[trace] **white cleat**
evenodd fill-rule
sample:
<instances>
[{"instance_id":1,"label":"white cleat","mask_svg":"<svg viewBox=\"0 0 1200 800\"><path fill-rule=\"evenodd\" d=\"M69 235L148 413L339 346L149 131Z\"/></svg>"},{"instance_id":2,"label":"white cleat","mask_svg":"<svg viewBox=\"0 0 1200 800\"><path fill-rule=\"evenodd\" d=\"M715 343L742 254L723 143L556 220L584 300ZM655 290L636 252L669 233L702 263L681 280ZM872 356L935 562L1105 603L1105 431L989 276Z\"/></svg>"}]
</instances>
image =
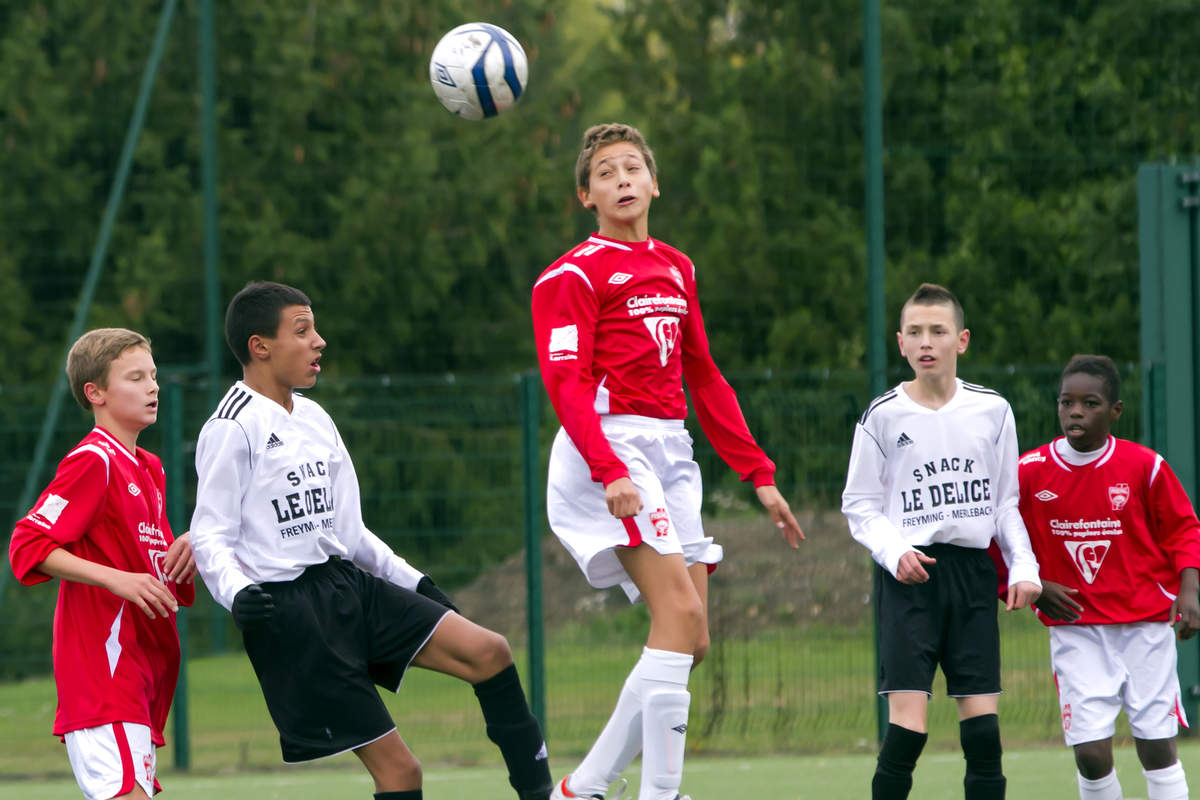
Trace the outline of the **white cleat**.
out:
<instances>
[{"instance_id":1,"label":"white cleat","mask_svg":"<svg viewBox=\"0 0 1200 800\"><path fill-rule=\"evenodd\" d=\"M578 798L581 800L606 800L605 795L596 794L590 795L578 795L570 791L567 787L567 780L570 776L569 775L557 783L550 796L550 800L571 800ZM607 800L619 800L624 797L628 784L623 777L619 782L619 789L617 793ZM683 797L676 800L690 800L690 798Z\"/></svg>"}]
</instances>

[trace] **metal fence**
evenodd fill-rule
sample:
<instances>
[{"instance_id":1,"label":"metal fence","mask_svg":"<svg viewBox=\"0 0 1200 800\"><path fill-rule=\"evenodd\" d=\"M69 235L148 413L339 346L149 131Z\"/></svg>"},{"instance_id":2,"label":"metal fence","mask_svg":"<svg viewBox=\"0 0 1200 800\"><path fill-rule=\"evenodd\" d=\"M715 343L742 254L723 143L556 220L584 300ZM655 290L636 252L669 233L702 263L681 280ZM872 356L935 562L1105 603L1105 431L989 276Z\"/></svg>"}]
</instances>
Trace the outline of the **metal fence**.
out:
<instances>
[{"instance_id":1,"label":"metal fence","mask_svg":"<svg viewBox=\"0 0 1200 800\"><path fill-rule=\"evenodd\" d=\"M453 376L428 379L381 377L324 381L311 393L338 422L354 458L362 487L364 519L392 547L445 586L470 616L508 636L528 677L531 658L545 670L545 714L552 743L560 754L582 751L604 722L624 674L636 659L646 629L644 608L628 606L619 592L592 592L537 517L546 562L539 579L544 600L545 645L529 650L523 537L527 498L540 510L546 454L555 423L547 403L524 421L520 377ZM730 375L752 429L779 466L779 480L811 537L796 554L787 550L753 504L753 494L724 466L697 429L697 457L705 476L708 525L726 546L727 560L714 576L711 603L712 652L693 680L695 700L689 746L709 753L872 749L875 729L873 631L869 610L870 560L850 538L837 510L854 422L867 400L864 371ZM262 705L227 614L200 590L197 605L184 614L192 701L189 717L196 766L216 768L275 764L274 735L264 711L249 725L229 717L224 736L216 709ZM1029 614L1004 617L1008 735L1029 742L1056 738L1057 716L1043 630ZM9 579L0 611L0 676L9 683L44 676L50 669L50 620L55 594L53 584L26 589ZM165 455L170 485L185 511L171 520L175 531L186 530L194 495L193 442L208 412L204 385L169 381L161 422L144 433L140 444ZM444 697L434 710L419 711L403 691L396 709L402 730L446 761L473 757L458 743L477 739L479 720L468 692L437 681L420 696ZM1022 446L1034 446L1057 434L1054 395L1059 367L975 369L963 363L964 378L1000 389L1013 405ZM7 453L23 454L36 434L43 387L0 391L0 438ZM1117 435L1138 439L1141 431L1140 381L1133 365L1123 368L1125 409ZM0 497L10 504L25 476L19 454L0 471ZM532 428L540 443L532 481L524 478L522 424ZM55 452L64 453L88 428L81 413L60 431ZM0 714L0 743L11 723L25 739L37 723ZM53 708L53 684L33 679L28 685ZM240 671L242 678L213 695L212 684ZM934 706L934 724L954 706ZM9 519L19 510L0 506ZM38 481L49 481L52 463Z\"/></svg>"}]
</instances>

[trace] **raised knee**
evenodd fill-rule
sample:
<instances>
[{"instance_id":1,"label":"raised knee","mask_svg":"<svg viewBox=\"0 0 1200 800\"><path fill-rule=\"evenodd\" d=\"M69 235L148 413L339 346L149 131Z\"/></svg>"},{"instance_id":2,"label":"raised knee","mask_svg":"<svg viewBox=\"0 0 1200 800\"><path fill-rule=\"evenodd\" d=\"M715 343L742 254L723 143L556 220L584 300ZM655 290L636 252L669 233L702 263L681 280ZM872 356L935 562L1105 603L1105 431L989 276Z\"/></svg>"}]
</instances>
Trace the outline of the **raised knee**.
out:
<instances>
[{"instance_id":1,"label":"raised knee","mask_svg":"<svg viewBox=\"0 0 1200 800\"><path fill-rule=\"evenodd\" d=\"M489 676L506 667L513 662L511 650L506 638L502 635L492 631L488 631L480 648L480 662Z\"/></svg>"}]
</instances>

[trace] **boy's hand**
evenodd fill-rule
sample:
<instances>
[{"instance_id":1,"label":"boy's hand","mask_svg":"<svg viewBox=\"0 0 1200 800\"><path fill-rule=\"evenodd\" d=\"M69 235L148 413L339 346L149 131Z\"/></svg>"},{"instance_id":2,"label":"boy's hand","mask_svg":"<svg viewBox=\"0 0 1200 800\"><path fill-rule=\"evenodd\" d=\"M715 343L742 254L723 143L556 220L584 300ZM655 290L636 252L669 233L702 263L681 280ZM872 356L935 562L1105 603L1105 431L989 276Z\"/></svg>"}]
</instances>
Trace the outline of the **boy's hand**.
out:
<instances>
[{"instance_id":1,"label":"boy's hand","mask_svg":"<svg viewBox=\"0 0 1200 800\"><path fill-rule=\"evenodd\" d=\"M196 567L190 544L190 531L185 533L174 541L165 554L163 565L168 580L178 583L184 583L191 582L194 578Z\"/></svg>"},{"instance_id":2,"label":"boy's hand","mask_svg":"<svg viewBox=\"0 0 1200 800\"><path fill-rule=\"evenodd\" d=\"M643 504L638 490L629 477L622 477L611 482L605 488L605 496L608 509L615 518L622 519L634 516L642 510Z\"/></svg>"},{"instance_id":3,"label":"boy's hand","mask_svg":"<svg viewBox=\"0 0 1200 800\"><path fill-rule=\"evenodd\" d=\"M898 563L896 577L899 582L906 584L914 584L923 583L929 580L929 575L922 565L931 565L937 563L935 559L918 550L910 550L901 557Z\"/></svg>"},{"instance_id":4,"label":"boy's hand","mask_svg":"<svg viewBox=\"0 0 1200 800\"><path fill-rule=\"evenodd\" d=\"M1021 581L1009 587L1006 604L1006 611L1019 610L1037 601L1042 591L1037 584L1027 581Z\"/></svg>"},{"instance_id":5,"label":"boy's hand","mask_svg":"<svg viewBox=\"0 0 1200 800\"><path fill-rule=\"evenodd\" d=\"M1041 594L1036 603L1037 609L1052 620L1071 623L1079 620L1084 609L1072 596L1078 594L1079 590L1060 584L1044 580Z\"/></svg>"},{"instance_id":6,"label":"boy's hand","mask_svg":"<svg viewBox=\"0 0 1200 800\"><path fill-rule=\"evenodd\" d=\"M806 538L802 530L791 511L788 503L774 485L756 486L756 493L761 503L768 511L773 521L792 548L798 548L798 542Z\"/></svg>"},{"instance_id":7,"label":"boy's hand","mask_svg":"<svg viewBox=\"0 0 1200 800\"><path fill-rule=\"evenodd\" d=\"M156 578L146 573L134 573L114 570L103 585L114 594L136 605L152 620L157 616L169 619L170 613L178 611L177 601L163 583Z\"/></svg>"},{"instance_id":8,"label":"boy's hand","mask_svg":"<svg viewBox=\"0 0 1200 800\"><path fill-rule=\"evenodd\" d=\"M1186 568L1181 571L1181 583L1179 592L1171 607L1169 614L1169 621L1176 629L1176 635L1179 640L1188 640L1200 630L1200 600L1198 600L1198 584L1200 584L1200 571L1195 568Z\"/></svg>"},{"instance_id":9,"label":"boy's hand","mask_svg":"<svg viewBox=\"0 0 1200 800\"><path fill-rule=\"evenodd\" d=\"M256 627L265 623L272 617L275 609L272 596L263 590L259 584L250 584L237 592L233 601L231 612L239 629L244 630Z\"/></svg>"}]
</instances>

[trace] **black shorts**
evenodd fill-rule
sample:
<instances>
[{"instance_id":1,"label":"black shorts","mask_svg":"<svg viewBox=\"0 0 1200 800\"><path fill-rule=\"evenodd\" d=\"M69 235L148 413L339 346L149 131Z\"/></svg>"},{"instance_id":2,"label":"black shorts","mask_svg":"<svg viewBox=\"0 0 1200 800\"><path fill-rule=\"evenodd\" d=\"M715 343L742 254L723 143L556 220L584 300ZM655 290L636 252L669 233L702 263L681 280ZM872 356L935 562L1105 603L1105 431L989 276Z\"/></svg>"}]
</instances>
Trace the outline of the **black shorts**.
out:
<instances>
[{"instance_id":1,"label":"black shorts","mask_svg":"<svg viewBox=\"0 0 1200 800\"><path fill-rule=\"evenodd\" d=\"M986 550L936 543L917 548L938 561L925 567L931 578L923 584L902 584L884 569L876 570L875 602L880 635L879 692L918 691L931 694L935 669L940 664L946 679L948 695L956 697L1001 693L996 568Z\"/></svg>"},{"instance_id":2,"label":"black shorts","mask_svg":"<svg viewBox=\"0 0 1200 800\"><path fill-rule=\"evenodd\" d=\"M368 574L348 561L335 558L323 564L310 567L296 580L261 584L273 597L275 611L268 625L243 632L244 646L258 677L269 712L279 732L283 760L290 763L314 759L351 750L380 738L395 727L374 685L396 691L410 662L427 642L448 610L433 600Z\"/></svg>"}]
</instances>

